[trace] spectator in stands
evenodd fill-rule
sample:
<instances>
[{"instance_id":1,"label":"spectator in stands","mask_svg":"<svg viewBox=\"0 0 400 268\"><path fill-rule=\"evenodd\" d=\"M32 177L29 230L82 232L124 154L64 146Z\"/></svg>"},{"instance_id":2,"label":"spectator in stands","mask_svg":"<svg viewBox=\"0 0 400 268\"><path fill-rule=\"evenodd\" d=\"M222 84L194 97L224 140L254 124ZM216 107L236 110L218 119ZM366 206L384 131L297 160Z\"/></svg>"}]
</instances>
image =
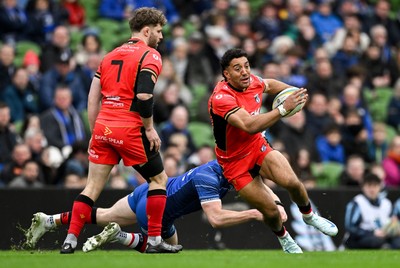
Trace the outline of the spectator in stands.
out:
<instances>
[{"instance_id":1,"label":"spectator in stands","mask_svg":"<svg viewBox=\"0 0 400 268\"><path fill-rule=\"evenodd\" d=\"M356 126L352 127L351 131L353 131L353 136L358 133L361 129L366 129L367 133L366 139L372 139L372 135L373 131L372 126L373 122L370 114L367 109L366 105L363 102L361 92L361 88L353 84L348 84L344 87L342 95L342 101L341 112L345 117L353 115L350 119L354 119L355 113L357 113L361 118L361 122L355 122L350 120L347 125L353 125L358 124L360 129L359 128L357 132ZM346 124L346 120L342 123Z\"/></svg>"},{"instance_id":2,"label":"spectator in stands","mask_svg":"<svg viewBox=\"0 0 400 268\"><path fill-rule=\"evenodd\" d=\"M9 188L41 188L45 185L41 182L40 173L40 168L37 162L33 160L28 160L23 164L22 168L21 175L18 176L12 179L8 185Z\"/></svg>"},{"instance_id":3,"label":"spectator in stands","mask_svg":"<svg viewBox=\"0 0 400 268\"><path fill-rule=\"evenodd\" d=\"M46 44L51 42L52 35L55 28L58 25L62 22L62 18L60 17L58 12L53 12L51 6L55 4L54 1L46 0L32 0L28 2L26 9L28 18L27 35L28 39L42 46Z\"/></svg>"},{"instance_id":4,"label":"spectator in stands","mask_svg":"<svg viewBox=\"0 0 400 268\"><path fill-rule=\"evenodd\" d=\"M320 0L316 10L312 13L310 17L318 35L322 38L323 42L329 41L332 37L336 31L342 27L342 23L339 17L332 12L332 2L329 0Z\"/></svg>"},{"instance_id":5,"label":"spectator in stands","mask_svg":"<svg viewBox=\"0 0 400 268\"><path fill-rule=\"evenodd\" d=\"M78 44L77 49L74 55L74 58L77 64L81 66L85 66L86 65L90 55L95 54L96 54L102 57L104 56L106 52L105 51L102 47L102 43L99 35L96 31L92 30L90 30L84 34L81 40L81 44Z\"/></svg>"},{"instance_id":6,"label":"spectator in stands","mask_svg":"<svg viewBox=\"0 0 400 268\"><path fill-rule=\"evenodd\" d=\"M391 47L399 46L400 40L400 30L398 22L391 18L390 14L391 10L391 4L389 0L378 0L375 5L374 12L367 17L364 24L367 32L375 25L383 25L388 33L388 40Z\"/></svg>"},{"instance_id":7,"label":"spectator in stands","mask_svg":"<svg viewBox=\"0 0 400 268\"><path fill-rule=\"evenodd\" d=\"M28 146L29 145L23 144L17 144L13 147L11 158L12 156L12 160L6 164L5 164L0 176L0 180L6 185L14 178L21 175L22 173L23 166L26 161L31 160L32 155Z\"/></svg>"},{"instance_id":8,"label":"spectator in stands","mask_svg":"<svg viewBox=\"0 0 400 268\"><path fill-rule=\"evenodd\" d=\"M323 44L322 38L317 34L309 16L305 14L303 14L296 19L295 24L292 28L291 33L295 42L296 46L300 48L304 54L304 58L310 60L312 59L314 54L319 47Z\"/></svg>"},{"instance_id":9,"label":"spectator in stands","mask_svg":"<svg viewBox=\"0 0 400 268\"><path fill-rule=\"evenodd\" d=\"M307 74L307 80L308 82L306 87L310 96L317 91L321 92L329 98L333 97L337 97L341 95L342 90L344 82L342 77L338 76L333 70L331 62L327 59L321 59L317 58L315 65L315 72L311 72Z\"/></svg>"},{"instance_id":10,"label":"spectator in stands","mask_svg":"<svg viewBox=\"0 0 400 268\"><path fill-rule=\"evenodd\" d=\"M40 61L38 55L32 50L28 50L25 54L23 60L22 67L26 69L28 73L29 81L35 91L38 92L40 88L40 83L41 75L43 75L39 72L40 66Z\"/></svg>"},{"instance_id":11,"label":"spectator in stands","mask_svg":"<svg viewBox=\"0 0 400 268\"><path fill-rule=\"evenodd\" d=\"M382 60L383 52L376 44L371 44L363 55L360 60L360 64L364 67L366 71L364 84L366 88L373 89L383 87L388 87L394 84L395 80L398 76L398 71L393 58L389 57L389 61Z\"/></svg>"},{"instance_id":12,"label":"spectator in stands","mask_svg":"<svg viewBox=\"0 0 400 268\"><path fill-rule=\"evenodd\" d=\"M15 51L13 46L7 44L3 44L0 48L0 91L4 90L4 88L10 84L11 84L12 78L13 75L16 69L16 67L14 63L15 55Z\"/></svg>"},{"instance_id":13,"label":"spectator in stands","mask_svg":"<svg viewBox=\"0 0 400 268\"><path fill-rule=\"evenodd\" d=\"M69 87L64 85L58 85L54 94L54 105L50 108L41 113L40 118L41 128L42 128L50 146L54 146L61 150L66 146L72 146L73 142L86 140L84 126L81 118L78 112L72 105L72 93Z\"/></svg>"},{"instance_id":14,"label":"spectator in stands","mask_svg":"<svg viewBox=\"0 0 400 268\"><path fill-rule=\"evenodd\" d=\"M327 97L323 94L319 92L315 92L309 99L308 104L305 108L306 116L306 127L312 131L314 137L321 135L324 129L329 125L333 124L335 122L332 118L329 113L328 101Z\"/></svg>"},{"instance_id":15,"label":"spectator in stands","mask_svg":"<svg viewBox=\"0 0 400 268\"><path fill-rule=\"evenodd\" d=\"M88 89L84 87L88 85L79 71L73 65L72 59L70 54L62 54L56 59L55 66L51 68L43 74L41 81L41 90L39 91L40 103L41 112L52 107L56 88L61 84L62 84L70 88L73 97L72 104L76 110L80 112L86 109L87 105Z\"/></svg>"},{"instance_id":16,"label":"spectator in stands","mask_svg":"<svg viewBox=\"0 0 400 268\"><path fill-rule=\"evenodd\" d=\"M198 31L196 31L189 36L188 61L185 72L184 82L189 88L193 88L200 85L205 85L208 89L214 85L214 73L212 73L211 64L208 58L204 56L204 37L202 33Z\"/></svg>"},{"instance_id":17,"label":"spectator in stands","mask_svg":"<svg viewBox=\"0 0 400 268\"><path fill-rule=\"evenodd\" d=\"M391 187L400 187L400 136L396 135L391 141L389 146L387 155L382 162L382 165L385 171L386 176L385 177L384 181L386 186Z\"/></svg>"},{"instance_id":18,"label":"spectator in stands","mask_svg":"<svg viewBox=\"0 0 400 268\"><path fill-rule=\"evenodd\" d=\"M10 109L8 105L4 102L0 101L0 173L4 166L4 165L12 160L12 152L18 140L18 137L11 127L10 122Z\"/></svg>"},{"instance_id":19,"label":"spectator in stands","mask_svg":"<svg viewBox=\"0 0 400 268\"><path fill-rule=\"evenodd\" d=\"M120 21L126 20L130 18L132 14L132 12L135 7L134 0L121 0L117 1L113 0L101 0L99 3L99 17L104 18Z\"/></svg>"},{"instance_id":20,"label":"spectator in stands","mask_svg":"<svg viewBox=\"0 0 400 268\"><path fill-rule=\"evenodd\" d=\"M72 144L72 151L68 156L61 164L58 169L57 177L61 180L59 183L63 183L67 175L72 173L77 175L81 178L87 177L88 173L88 164L89 166L88 157L88 143L85 141L77 141Z\"/></svg>"},{"instance_id":21,"label":"spectator in stands","mask_svg":"<svg viewBox=\"0 0 400 268\"><path fill-rule=\"evenodd\" d=\"M374 122L373 127L373 136L372 140L368 140L367 145L368 143L368 158L369 162L380 164L381 164L384 158L386 157L388 148L387 131L387 125L381 122Z\"/></svg>"},{"instance_id":22,"label":"spectator in stands","mask_svg":"<svg viewBox=\"0 0 400 268\"><path fill-rule=\"evenodd\" d=\"M328 52L330 56L335 55L338 50L342 48L345 40L348 35L355 39L356 43L355 42L357 55L363 54L368 47L370 43L370 38L366 32L362 32L362 25L360 20L357 14L352 13L344 16L344 23L343 27L338 29L334 34L331 40L325 42L324 47Z\"/></svg>"},{"instance_id":23,"label":"spectator in stands","mask_svg":"<svg viewBox=\"0 0 400 268\"><path fill-rule=\"evenodd\" d=\"M15 44L16 42L25 38L25 32L28 21L27 22L27 17L24 10L17 6L17 0L2 0L0 4L0 26L1 24L0 33L0 41L6 43Z\"/></svg>"},{"instance_id":24,"label":"spectator in stands","mask_svg":"<svg viewBox=\"0 0 400 268\"><path fill-rule=\"evenodd\" d=\"M271 3L268 2L261 6L259 10L259 14L254 18L253 23L254 30L258 38L259 45L259 49L266 49L271 43L274 39L283 33L284 26L278 16L278 12L275 6Z\"/></svg>"},{"instance_id":25,"label":"spectator in stands","mask_svg":"<svg viewBox=\"0 0 400 268\"><path fill-rule=\"evenodd\" d=\"M62 179L57 176L58 169L64 159L64 158L61 152L57 147L53 146L46 146L43 150L40 157L39 163L41 170L43 174L43 181L44 181L46 185L57 185L60 181Z\"/></svg>"},{"instance_id":26,"label":"spectator in stands","mask_svg":"<svg viewBox=\"0 0 400 268\"><path fill-rule=\"evenodd\" d=\"M66 175L63 181L63 183L62 187L66 188L67 189L83 189L86 183L85 179L81 178L78 174L70 173Z\"/></svg>"},{"instance_id":27,"label":"spectator in stands","mask_svg":"<svg viewBox=\"0 0 400 268\"><path fill-rule=\"evenodd\" d=\"M357 37L356 37L352 35L347 35L344 39L342 45L336 53L334 54L332 60L331 58L333 68L335 73L340 74L338 75L343 76L346 74L347 70L354 66L358 64L359 60L359 54L357 50Z\"/></svg>"},{"instance_id":28,"label":"spectator in stands","mask_svg":"<svg viewBox=\"0 0 400 268\"><path fill-rule=\"evenodd\" d=\"M362 156L356 155L352 155L348 156L346 161L345 168L340 176L339 181L340 181L340 185L345 186L360 186L362 182L364 176L366 172L366 164Z\"/></svg>"},{"instance_id":29,"label":"spectator in stands","mask_svg":"<svg viewBox=\"0 0 400 268\"><path fill-rule=\"evenodd\" d=\"M336 97L331 97L333 98L329 98L328 101L327 107L329 116L331 117L336 124L340 126L344 124L344 116L341 112L342 107L342 103L340 99Z\"/></svg>"},{"instance_id":30,"label":"spectator in stands","mask_svg":"<svg viewBox=\"0 0 400 268\"><path fill-rule=\"evenodd\" d=\"M383 195L380 195L382 185L380 180L375 174L368 174L364 176L361 186L362 193L354 197L346 207L345 222L345 228L349 235L347 241L345 241L345 246L350 249L379 249L383 248L400 249L400 235L391 236L391 234L386 231L385 227L390 222L392 214L392 202Z\"/></svg>"},{"instance_id":31,"label":"spectator in stands","mask_svg":"<svg viewBox=\"0 0 400 268\"><path fill-rule=\"evenodd\" d=\"M42 52L40 56L40 63L41 61L40 69L40 73L44 73L48 70L54 67L55 63L61 56L65 58L68 56L70 58L73 54L72 50L70 47L70 32L66 26L60 25L55 28L52 34L51 41L42 47Z\"/></svg>"},{"instance_id":32,"label":"spectator in stands","mask_svg":"<svg viewBox=\"0 0 400 268\"><path fill-rule=\"evenodd\" d=\"M188 170L195 167L199 166L215 159L215 155L214 148L209 145L205 144L200 146L195 153L190 156L188 160Z\"/></svg>"},{"instance_id":33,"label":"spectator in stands","mask_svg":"<svg viewBox=\"0 0 400 268\"><path fill-rule=\"evenodd\" d=\"M44 149L47 145L47 141L46 138L41 130L37 128L31 128L24 132L24 141L26 145L28 145L32 155L32 159L38 162L40 162L41 154L42 154Z\"/></svg>"},{"instance_id":34,"label":"spectator in stands","mask_svg":"<svg viewBox=\"0 0 400 268\"><path fill-rule=\"evenodd\" d=\"M0 92L0 95L10 108L11 116L11 122L16 123L22 123L25 119L26 115L30 113L38 113L39 109L39 106L37 93L29 82L29 78L27 70L23 68L18 68L14 74L12 79L12 83L6 87L3 93Z\"/></svg>"},{"instance_id":35,"label":"spectator in stands","mask_svg":"<svg viewBox=\"0 0 400 268\"><path fill-rule=\"evenodd\" d=\"M342 142L344 146L346 156L351 154L355 154L362 155L365 161L369 161L368 152L368 142L373 139L371 134L371 138L368 137L368 133L367 129L363 123L362 118L357 110L353 109L354 110L347 110L344 120L344 124L341 126Z\"/></svg>"},{"instance_id":36,"label":"spectator in stands","mask_svg":"<svg viewBox=\"0 0 400 268\"><path fill-rule=\"evenodd\" d=\"M387 117L387 122L388 124L399 132L400 132L400 77L396 82L394 87L393 94L388 105L387 110L388 110ZM399 49L399 53L400 55L400 51Z\"/></svg>"},{"instance_id":37,"label":"spectator in stands","mask_svg":"<svg viewBox=\"0 0 400 268\"><path fill-rule=\"evenodd\" d=\"M346 159L345 148L342 142L342 135L340 129L336 124L325 126L324 130L323 135L318 136L315 141L317 150L319 154L319 158L321 162L334 162L342 164L345 164Z\"/></svg>"},{"instance_id":38,"label":"spectator in stands","mask_svg":"<svg viewBox=\"0 0 400 268\"><path fill-rule=\"evenodd\" d=\"M154 122L159 126L164 123L167 122L171 115L172 110L176 107L180 105L184 105L184 102L179 95L180 91L180 85L176 82L170 81L170 82L160 94L156 95L153 115Z\"/></svg>"},{"instance_id":39,"label":"spectator in stands","mask_svg":"<svg viewBox=\"0 0 400 268\"><path fill-rule=\"evenodd\" d=\"M164 168L166 173L169 178L174 177L180 175L178 172L178 163L176 159L172 156L171 155L167 155L167 156L163 158L163 162Z\"/></svg>"},{"instance_id":40,"label":"spectator in stands","mask_svg":"<svg viewBox=\"0 0 400 268\"><path fill-rule=\"evenodd\" d=\"M306 113L302 110L290 117L283 119L284 123L282 130L279 132L278 136L283 142L285 146L286 151L289 155L290 159L294 158L298 151L302 148L306 148L310 153L312 161L318 161L318 155L316 150L315 143L314 139L310 139L313 135L312 131L306 127Z\"/></svg>"},{"instance_id":41,"label":"spectator in stands","mask_svg":"<svg viewBox=\"0 0 400 268\"><path fill-rule=\"evenodd\" d=\"M63 8L68 12L68 21L69 25L76 28L81 29L85 26L86 21L85 20L85 10L79 0L61 0L60 3Z\"/></svg>"},{"instance_id":42,"label":"spectator in stands","mask_svg":"<svg viewBox=\"0 0 400 268\"><path fill-rule=\"evenodd\" d=\"M189 130L188 131L189 116L189 112L187 108L183 105L179 105L174 108L171 113L170 119L161 127L160 132L160 137L162 142L161 146L161 150L164 151L169 144L171 136L176 133L180 133L184 134L187 138L187 142L188 150L187 155L190 155L197 150L194 144L193 139Z\"/></svg>"},{"instance_id":43,"label":"spectator in stands","mask_svg":"<svg viewBox=\"0 0 400 268\"><path fill-rule=\"evenodd\" d=\"M291 161L291 167L292 165L294 171L300 180L308 190L309 189L315 188L316 184L316 179L312 173L311 166L311 159L310 152L305 148L301 148L297 153L297 155L295 155L294 159L290 159Z\"/></svg>"}]
</instances>

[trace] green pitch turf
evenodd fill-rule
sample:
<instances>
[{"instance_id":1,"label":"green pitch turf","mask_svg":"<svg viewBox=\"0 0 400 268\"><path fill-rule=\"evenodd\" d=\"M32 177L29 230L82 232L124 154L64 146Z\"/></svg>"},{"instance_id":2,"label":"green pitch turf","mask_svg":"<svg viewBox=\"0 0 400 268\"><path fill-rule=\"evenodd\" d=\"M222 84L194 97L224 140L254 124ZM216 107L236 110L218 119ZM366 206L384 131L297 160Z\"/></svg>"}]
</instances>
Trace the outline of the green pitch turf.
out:
<instances>
[{"instance_id":1,"label":"green pitch turf","mask_svg":"<svg viewBox=\"0 0 400 268\"><path fill-rule=\"evenodd\" d=\"M225 250L221 251L209 250L189 250L183 251L177 254L140 254L136 252L111 250L112 251L99 250L94 252L86 253L79 251L72 255L62 255L57 251L0 251L0 268L15 268L19 267L40 268L101 268L105 267L116 268L121 267L126 268L141 267L156 268L160 267L187 268L196 267L203 268L208 267L219 268L226 267L233 268L237 267L256 268L260 267L281 268L300 268L304 267L339 268L387 268L393 268L400 267L400 252L384 250L378 251L349 251L327 252L307 252L303 254L294 255L286 254L281 251L271 250Z\"/></svg>"}]
</instances>

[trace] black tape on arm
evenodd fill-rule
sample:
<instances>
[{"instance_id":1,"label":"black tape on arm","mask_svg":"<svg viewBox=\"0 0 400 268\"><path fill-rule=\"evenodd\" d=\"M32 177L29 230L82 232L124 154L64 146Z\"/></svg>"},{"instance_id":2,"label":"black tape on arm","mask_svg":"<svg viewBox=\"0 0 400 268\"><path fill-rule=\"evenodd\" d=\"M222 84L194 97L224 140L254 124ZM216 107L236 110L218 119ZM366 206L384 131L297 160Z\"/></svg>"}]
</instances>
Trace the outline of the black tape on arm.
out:
<instances>
[{"instance_id":1,"label":"black tape on arm","mask_svg":"<svg viewBox=\"0 0 400 268\"><path fill-rule=\"evenodd\" d=\"M144 93L149 94L153 94L155 83L155 81L153 81L152 77L154 74L148 71L141 71L138 76L137 82L137 89L136 94Z\"/></svg>"},{"instance_id":2,"label":"black tape on arm","mask_svg":"<svg viewBox=\"0 0 400 268\"><path fill-rule=\"evenodd\" d=\"M153 114L153 97L152 97L147 100L143 100L145 101L138 99L137 101L137 105L139 112L140 116L143 118L150 118Z\"/></svg>"}]
</instances>

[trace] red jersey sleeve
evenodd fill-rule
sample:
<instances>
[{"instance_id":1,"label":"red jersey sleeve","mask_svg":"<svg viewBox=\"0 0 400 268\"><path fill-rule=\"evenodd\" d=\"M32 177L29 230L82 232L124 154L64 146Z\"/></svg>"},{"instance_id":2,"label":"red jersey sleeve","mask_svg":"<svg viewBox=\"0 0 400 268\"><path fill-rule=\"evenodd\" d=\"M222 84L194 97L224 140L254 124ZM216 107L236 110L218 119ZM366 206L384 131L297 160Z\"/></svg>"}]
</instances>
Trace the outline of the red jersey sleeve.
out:
<instances>
[{"instance_id":1,"label":"red jersey sleeve","mask_svg":"<svg viewBox=\"0 0 400 268\"><path fill-rule=\"evenodd\" d=\"M152 73L158 78L158 76L161 72L162 68L162 61L161 56L157 50L153 49L151 49L144 59L142 63L142 67L141 68L142 72L144 70L149 71Z\"/></svg>"},{"instance_id":2,"label":"red jersey sleeve","mask_svg":"<svg viewBox=\"0 0 400 268\"><path fill-rule=\"evenodd\" d=\"M211 106L213 113L227 120L230 115L240 109L237 102L236 98L233 96L232 92L226 91L220 90L222 91L217 91L212 97L211 102Z\"/></svg>"}]
</instances>

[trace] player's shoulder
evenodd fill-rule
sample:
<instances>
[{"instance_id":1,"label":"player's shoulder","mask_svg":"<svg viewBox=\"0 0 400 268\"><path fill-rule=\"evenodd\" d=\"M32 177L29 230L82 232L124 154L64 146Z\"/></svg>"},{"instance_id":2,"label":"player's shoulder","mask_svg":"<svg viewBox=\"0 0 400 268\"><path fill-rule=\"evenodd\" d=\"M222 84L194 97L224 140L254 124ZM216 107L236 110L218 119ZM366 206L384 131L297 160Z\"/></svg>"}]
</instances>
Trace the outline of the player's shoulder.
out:
<instances>
[{"instance_id":1,"label":"player's shoulder","mask_svg":"<svg viewBox=\"0 0 400 268\"><path fill-rule=\"evenodd\" d=\"M211 96L212 101L223 101L224 98L230 98L230 99L234 98L234 94L233 90L230 89L227 82L222 81L218 83L214 89L213 93Z\"/></svg>"}]
</instances>

